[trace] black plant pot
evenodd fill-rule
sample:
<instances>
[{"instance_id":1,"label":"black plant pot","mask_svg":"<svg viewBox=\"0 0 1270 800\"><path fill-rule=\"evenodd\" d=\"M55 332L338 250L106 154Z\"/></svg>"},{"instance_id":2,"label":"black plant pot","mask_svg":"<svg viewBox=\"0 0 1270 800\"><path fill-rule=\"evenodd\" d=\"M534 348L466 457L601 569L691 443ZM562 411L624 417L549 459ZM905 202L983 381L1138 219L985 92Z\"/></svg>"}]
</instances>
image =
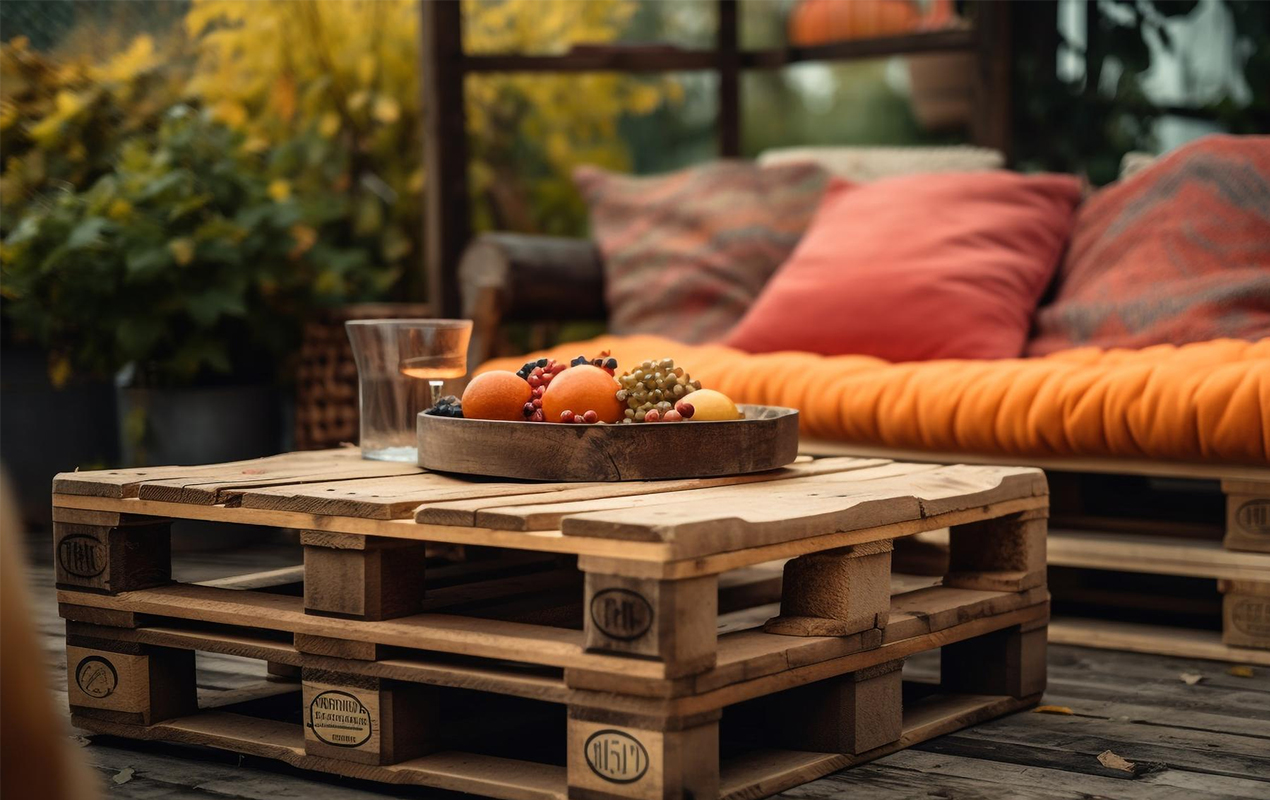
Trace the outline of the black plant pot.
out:
<instances>
[{"instance_id":1,"label":"black plant pot","mask_svg":"<svg viewBox=\"0 0 1270 800\"><path fill-rule=\"evenodd\" d=\"M275 387L262 385L167 389L122 387L117 390L119 445L124 466L199 465L244 460L279 453L283 448L281 395ZM172 547L175 552L203 551L239 547L263 538L270 532L253 526L230 526L220 523L181 520L174 523L172 530Z\"/></svg>"},{"instance_id":2,"label":"black plant pot","mask_svg":"<svg viewBox=\"0 0 1270 800\"><path fill-rule=\"evenodd\" d=\"M181 465L208 464L248 459L277 453L281 448L281 402L278 390L266 385L164 389L129 387L119 388L117 400L120 450L124 466Z\"/></svg>"},{"instance_id":3,"label":"black plant pot","mask_svg":"<svg viewBox=\"0 0 1270 800\"><path fill-rule=\"evenodd\" d=\"M114 466L119 456L114 387L107 381L78 381L57 389L49 382L47 355L38 349L6 347L0 358L0 456L19 496L23 522L31 529L47 529L51 524L50 490L53 477L57 472Z\"/></svg>"}]
</instances>

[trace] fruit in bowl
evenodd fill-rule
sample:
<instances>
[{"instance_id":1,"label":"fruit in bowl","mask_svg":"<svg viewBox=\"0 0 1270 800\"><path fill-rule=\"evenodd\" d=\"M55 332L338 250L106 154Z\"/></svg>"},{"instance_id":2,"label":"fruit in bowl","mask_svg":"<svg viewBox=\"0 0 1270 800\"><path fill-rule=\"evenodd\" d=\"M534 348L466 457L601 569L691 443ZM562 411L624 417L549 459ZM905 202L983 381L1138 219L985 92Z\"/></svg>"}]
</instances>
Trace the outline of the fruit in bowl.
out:
<instances>
[{"instance_id":1,"label":"fruit in bowl","mask_svg":"<svg viewBox=\"0 0 1270 800\"><path fill-rule=\"evenodd\" d=\"M525 419L524 406L532 400L532 389L530 384L516 374L509 371L490 371L476 376L468 385L462 395L461 402L462 416L473 419L513 421Z\"/></svg>"},{"instance_id":2,"label":"fruit in bowl","mask_svg":"<svg viewBox=\"0 0 1270 800\"><path fill-rule=\"evenodd\" d=\"M584 422L595 422L616 423L622 418L623 407L616 397L619 387L613 376L606 370L592 364L583 363L569 368L556 377L543 395L542 408L546 421L561 422L567 415ZM588 417L588 412L593 412L594 420Z\"/></svg>"},{"instance_id":3,"label":"fruit in bowl","mask_svg":"<svg viewBox=\"0 0 1270 800\"><path fill-rule=\"evenodd\" d=\"M606 351L593 359L578 355L567 365L544 357L524 364L518 372L492 371L475 376L459 401L449 396L424 413L439 416L490 420L585 424L612 423L635 424L674 422L739 420L745 417L732 400L717 390L705 389L669 358L646 361L617 377L618 362Z\"/></svg>"},{"instance_id":4,"label":"fruit in bowl","mask_svg":"<svg viewBox=\"0 0 1270 800\"><path fill-rule=\"evenodd\" d=\"M718 390L701 389L692 393L691 398L685 402L690 404L693 411L691 418L697 421L721 421L742 419L743 415L732 400Z\"/></svg>"}]
</instances>

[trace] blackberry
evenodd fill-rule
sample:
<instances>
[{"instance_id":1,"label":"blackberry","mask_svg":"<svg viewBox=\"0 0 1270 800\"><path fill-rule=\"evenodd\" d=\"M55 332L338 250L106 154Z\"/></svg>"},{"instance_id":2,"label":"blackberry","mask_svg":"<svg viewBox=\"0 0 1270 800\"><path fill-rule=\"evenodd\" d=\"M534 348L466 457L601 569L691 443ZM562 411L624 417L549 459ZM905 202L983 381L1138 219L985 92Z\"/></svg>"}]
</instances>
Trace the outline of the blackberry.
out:
<instances>
[{"instance_id":1,"label":"blackberry","mask_svg":"<svg viewBox=\"0 0 1270 800\"><path fill-rule=\"evenodd\" d=\"M443 417L454 418L463 418L461 402L457 397L451 395L440 398L436 404L430 408L424 411L425 414Z\"/></svg>"}]
</instances>

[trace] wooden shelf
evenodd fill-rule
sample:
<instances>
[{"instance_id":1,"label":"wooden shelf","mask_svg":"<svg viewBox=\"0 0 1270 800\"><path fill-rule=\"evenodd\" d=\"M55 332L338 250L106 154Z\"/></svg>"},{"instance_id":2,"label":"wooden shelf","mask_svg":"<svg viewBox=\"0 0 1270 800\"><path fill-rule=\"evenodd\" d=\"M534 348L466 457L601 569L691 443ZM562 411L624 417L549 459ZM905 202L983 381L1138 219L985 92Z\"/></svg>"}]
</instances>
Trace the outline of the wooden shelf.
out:
<instances>
[{"instance_id":1,"label":"wooden shelf","mask_svg":"<svg viewBox=\"0 0 1270 800\"><path fill-rule=\"evenodd\" d=\"M464 72L471 73L507 72L561 72L565 73L611 71L639 73L712 70L718 68L722 54L715 50L689 50L671 46L619 45L577 46L567 53L550 55L494 54L464 55L457 61ZM948 51L971 51L977 43L972 29L949 29L866 39L852 40L807 47L789 47L739 52L740 67L760 69L774 69L797 63L844 61L914 53Z\"/></svg>"}]
</instances>

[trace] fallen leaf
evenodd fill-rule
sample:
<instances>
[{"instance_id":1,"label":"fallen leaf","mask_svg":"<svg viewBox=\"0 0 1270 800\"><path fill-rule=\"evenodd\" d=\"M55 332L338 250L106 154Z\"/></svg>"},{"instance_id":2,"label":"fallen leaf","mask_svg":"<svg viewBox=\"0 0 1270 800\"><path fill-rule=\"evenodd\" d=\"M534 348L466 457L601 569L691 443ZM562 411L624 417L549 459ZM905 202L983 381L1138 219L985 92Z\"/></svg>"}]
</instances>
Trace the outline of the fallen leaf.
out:
<instances>
[{"instance_id":1,"label":"fallen leaf","mask_svg":"<svg viewBox=\"0 0 1270 800\"><path fill-rule=\"evenodd\" d=\"M1033 710L1033 713L1040 713L1066 715L1071 715L1074 713L1071 708L1063 706L1051 705L1040 705Z\"/></svg>"},{"instance_id":2,"label":"fallen leaf","mask_svg":"<svg viewBox=\"0 0 1270 800\"><path fill-rule=\"evenodd\" d=\"M1104 767L1129 772L1133 772L1135 767L1134 763L1129 761L1109 750L1106 750L1096 758Z\"/></svg>"},{"instance_id":3,"label":"fallen leaf","mask_svg":"<svg viewBox=\"0 0 1270 800\"><path fill-rule=\"evenodd\" d=\"M1196 673L1182 672L1179 676L1182 681L1188 685L1196 685L1204 679L1202 675Z\"/></svg>"},{"instance_id":4,"label":"fallen leaf","mask_svg":"<svg viewBox=\"0 0 1270 800\"><path fill-rule=\"evenodd\" d=\"M1227 671L1228 674L1235 677L1250 678L1254 677L1254 671L1252 667L1243 665L1231 666Z\"/></svg>"},{"instance_id":5,"label":"fallen leaf","mask_svg":"<svg viewBox=\"0 0 1270 800\"><path fill-rule=\"evenodd\" d=\"M135 772L134 768L125 768L113 776L112 779L113 783L117 784L124 784L131 780Z\"/></svg>"}]
</instances>

